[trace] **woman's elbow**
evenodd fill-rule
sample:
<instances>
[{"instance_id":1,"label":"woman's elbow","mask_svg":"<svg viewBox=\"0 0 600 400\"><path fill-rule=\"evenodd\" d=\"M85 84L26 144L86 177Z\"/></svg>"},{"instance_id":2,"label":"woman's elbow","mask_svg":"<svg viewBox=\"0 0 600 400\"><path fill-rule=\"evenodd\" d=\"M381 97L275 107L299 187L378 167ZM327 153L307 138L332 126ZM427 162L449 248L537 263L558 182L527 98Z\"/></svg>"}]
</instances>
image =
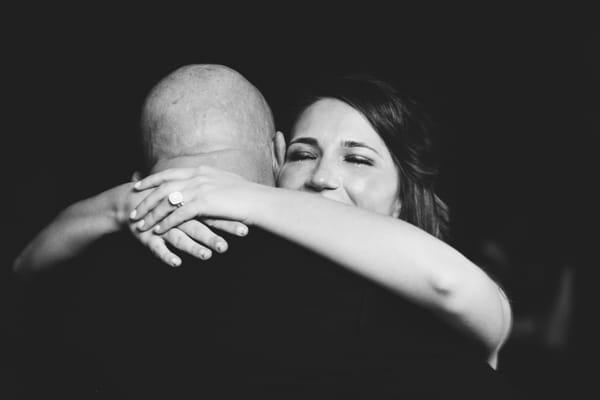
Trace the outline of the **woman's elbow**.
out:
<instances>
[{"instance_id":1,"label":"woman's elbow","mask_svg":"<svg viewBox=\"0 0 600 400\"><path fill-rule=\"evenodd\" d=\"M11 269L13 274L20 277L24 278L28 277L34 273L37 269L35 263L31 259L31 258L26 252L22 252L19 256L16 257L12 264Z\"/></svg>"},{"instance_id":2,"label":"woman's elbow","mask_svg":"<svg viewBox=\"0 0 600 400\"><path fill-rule=\"evenodd\" d=\"M21 275L23 273L22 268L23 263L22 262L22 256L20 255L16 257L12 264L11 269L13 273L17 275Z\"/></svg>"},{"instance_id":3,"label":"woman's elbow","mask_svg":"<svg viewBox=\"0 0 600 400\"><path fill-rule=\"evenodd\" d=\"M495 283L486 276L476 276L479 274L466 278L451 276L442 277L435 282L434 289L439 299L441 311L451 323L469 332L482 342L491 353L498 352L509 336L512 322L512 315L509 302Z\"/></svg>"}]
</instances>

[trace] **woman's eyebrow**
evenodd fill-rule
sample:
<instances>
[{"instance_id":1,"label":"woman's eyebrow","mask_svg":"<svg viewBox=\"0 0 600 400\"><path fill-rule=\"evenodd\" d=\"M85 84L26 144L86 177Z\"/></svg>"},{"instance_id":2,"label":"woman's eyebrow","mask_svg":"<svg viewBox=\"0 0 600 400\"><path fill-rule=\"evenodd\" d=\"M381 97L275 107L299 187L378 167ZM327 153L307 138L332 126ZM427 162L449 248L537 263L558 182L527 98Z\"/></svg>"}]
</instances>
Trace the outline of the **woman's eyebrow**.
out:
<instances>
[{"instance_id":1,"label":"woman's eyebrow","mask_svg":"<svg viewBox=\"0 0 600 400\"><path fill-rule=\"evenodd\" d=\"M315 138L309 137L300 137L290 141L289 145L300 143L306 144L314 146L318 146L318 142Z\"/></svg>"},{"instance_id":2,"label":"woman's eyebrow","mask_svg":"<svg viewBox=\"0 0 600 400\"><path fill-rule=\"evenodd\" d=\"M342 142L342 146L345 147L350 148L359 147L366 148L371 150L377 154L380 155L380 153L374 148L370 146L365 143L351 140L347 140Z\"/></svg>"}]
</instances>

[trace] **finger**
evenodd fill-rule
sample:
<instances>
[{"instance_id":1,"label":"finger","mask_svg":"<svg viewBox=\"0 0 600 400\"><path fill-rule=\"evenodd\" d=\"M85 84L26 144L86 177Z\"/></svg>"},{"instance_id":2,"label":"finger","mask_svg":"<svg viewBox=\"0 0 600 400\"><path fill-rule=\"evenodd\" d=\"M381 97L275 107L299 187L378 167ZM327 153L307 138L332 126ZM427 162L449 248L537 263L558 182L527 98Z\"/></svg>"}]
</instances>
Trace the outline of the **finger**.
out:
<instances>
[{"instance_id":1,"label":"finger","mask_svg":"<svg viewBox=\"0 0 600 400\"><path fill-rule=\"evenodd\" d=\"M154 255L166 264L174 267L181 265L181 259L175 254L170 251L161 237L156 235L151 232L140 232L135 228L134 224L129 224L129 229L137 240L141 242L141 244L149 248Z\"/></svg>"},{"instance_id":2,"label":"finger","mask_svg":"<svg viewBox=\"0 0 600 400\"><path fill-rule=\"evenodd\" d=\"M170 229L178 226L189 220L195 219L198 214L196 210L196 205L193 203L189 203L185 205L177 208L167 216L163 219L154 227L153 231L157 234L162 234Z\"/></svg>"},{"instance_id":3,"label":"finger","mask_svg":"<svg viewBox=\"0 0 600 400\"><path fill-rule=\"evenodd\" d=\"M130 216L131 220L139 220L145 217L148 212L156 207L163 200L167 198L169 193L176 191L182 185L177 183L173 182L161 186L151 191L135 208L132 212ZM140 225L144 225L140 220Z\"/></svg>"},{"instance_id":4,"label":"finger","mask_svg":"<svg viewBox=\"0 0 600 400\"><path fill-rule=\"evenodd\" d=\"M200 220L211 228L215 228L233 235L241 236L245 236L248 234L249 230L248 226L241 222L237 221L218 219L213 219L206 218Z\"/></svg>"},{"instance_id":5,"label":"finger","mask_svg":"<svg viewBox=\"0 0 600 400\"><path fill-rule=\"evenodd\" d=\"M211 250L191 238L183 231L177 228L173 228L166 232L162 237L170 244L174 247L202 260L208 260L212 255Z\"/></svg>"},{"instance_id":6,"label":"finger","mask_svg":"<svg viewBox=\"0 0 600 400\"><path fill-rule=\"evenodd\" d=\"M152 235L146 240L146 244L149 248L153 254L169 266L176 267L180 266L182 262L180 258L175 254L169 250L163 238L148 232L147 234Z\"/></svg>"},{"instance_id":7,"label":"finger","mask_svg":"<svg viewBox=\"0 0 600 400\"><path fill-rule=\"evenodd\" d=\"M187 179L191 177L193 173L193 168L172 168L150 175L139 181L133 187L137 190L142 190L153 187L156 187L168 181L174 180L178 180Z\"/></svg>"},{"instance_id":8,"label":"finger","mask_svg":"<svg viewBox=\"0 0 600 400\"><path fill-rule=\"evenodd\" d=\"M156 225L164 219L168 215L174 211L177 207L172 205L166 197L148 213L137 224L138 230L142 231L146 231L150 229ZM166 229L159 233L164 233L168 230Z\"/></svg>"},{"instance_id":9,"label":"finger","mask_svg":"<svg viewBox=\"0 0 600 400\"><path fill-rule=\"evenodd\" d=\"M208 227L202 223L196 220L189 220L176 227L179 229L196 242L201 243L220 253L225 252L228 248L228 244L226 240L220 236L216 234Z\"/></svg>"}]
</instances>

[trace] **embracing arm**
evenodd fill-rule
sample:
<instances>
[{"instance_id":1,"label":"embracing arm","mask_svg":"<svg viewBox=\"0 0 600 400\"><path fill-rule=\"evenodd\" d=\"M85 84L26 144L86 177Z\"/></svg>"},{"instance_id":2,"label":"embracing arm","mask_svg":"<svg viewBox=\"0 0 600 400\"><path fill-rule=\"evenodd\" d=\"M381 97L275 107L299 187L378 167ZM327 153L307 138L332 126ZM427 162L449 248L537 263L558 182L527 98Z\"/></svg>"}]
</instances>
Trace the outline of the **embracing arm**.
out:
<instances>
[{"instance_id":1,"label":"embracing arm","mask_svg":"<svg viewBox=\"0 0 600 400\"><path fill-rule=\"evenodd\" d=\"M106 235L128 228L136 238L157 257L170 266L179 266L182 261L167 245L204 260L212 257L212 251L222 252L226 250L228 245L224 238L214 233L210 228L215 228L239 236L244 236L248 228L242 223L235 221L209 219L185 221L160 235L149 232L141 232L134 226L129 217L133 208L153 190L140 192L133 190L134 183L130 182L116 186L97 195L72 204L64 210L29 243L13 263L13 271L23 276L50 269L54 266L78 256L90 245Z\"/></svg>"},{"instance_id":2,"label":"embracing arm","mask_svg":"<svg viewBox=\"0 0 600 400\"><path fill-rule=\"evenodd\" d=\"M121 227L120 220L126 220L127 217L120 216L118 206L120 197L133 186L131 182L116 187L89 198L74 203L58 214L51 223L39 232L35 237L24 249L13 263L13 269L16 273L24 275L45 270L77 256L91 244L105 235L118 231Z\"/></svg>"},{"instance_id":3,"label":"embracing arm","mask_svg":"<svg viewBox=\"0 0 600 400\"><path fill-rule=\"evenodd\" d=\"M295 242L343 266L369 278L409 299L434 311L456 327L472 333L484 343L490 354L490 364L495 367L498 351L507 338L511 327L511 310L507 299L500 288L487 274L452 247L420 229L401 220L377 214L307 193L263 187L255 191L248 213L248 222Z\"/></svg>"},{"instance_id":4,"label":"embracing arm","mask_svg":"<svg viewBox=\"0 0 600 400\"><path fill-rule=\"evenodd\" d=\"M188 219L200 216L220 217L239 220L248 224L255 225L303 246L394 291L409 300L428 308L453 325L477 338L488 349L490 365L495 366L497 353L509 334L511 326L511 311L508 301L497 284L484 272L455 249L420 229L404 221L326 199L315 194L270 187L248 182L235 175L208 168L196 170L178 170L166 171L142 180L138 186L140 190L155 186L160 186L137 207L139 217L145 220L145 230L160 223L154 230L160 233ZM181 191L187 204L174 210L164 197L174 191Z\"/></svg>"}]
</instances>

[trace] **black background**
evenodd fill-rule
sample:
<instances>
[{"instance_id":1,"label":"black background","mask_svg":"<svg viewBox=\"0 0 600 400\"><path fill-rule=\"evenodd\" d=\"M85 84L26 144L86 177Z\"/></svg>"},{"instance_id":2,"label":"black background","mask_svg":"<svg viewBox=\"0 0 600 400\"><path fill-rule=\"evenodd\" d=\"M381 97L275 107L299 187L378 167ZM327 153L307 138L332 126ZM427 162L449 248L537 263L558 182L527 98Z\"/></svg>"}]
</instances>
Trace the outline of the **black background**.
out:
<instances>
[{"instance_id":1,"label":"black background","mask_svg":"<svg viewBox=\"0 0 600 400\"><path fill-rule=\"evenodd\" d=\"M553 285L551 269L567 262L576 267L576 305L567 355L555 363L564 363L557 380L531 371L531 381L513 366L524 363L534 371L547 354L513 355L507 371L528 386L533 381L577 391L585 370L583 363L593 346L595 258L591 257L595 242L595 205L592 195L596 181L593 144L597 129L599 62L597 29L590 14L582 10L439 9L412 13L364 5L359 9L326 9L297 4L282 10L219 10L157 9L151 19L137 11L127 18L120 10L29 9L5 15L15 23L3 28L7 42L4 53L5 119L3 142L5 221L6 262L2 277L10 277L9 264L28 239L68 203L128 180L139 161L136 138L139 107L146 92L161 78L181 65L193 63L220 63L237 69L260 89L273 107L279 128L286 129L286 112L295 92L309 79L324 73L368 72L408 86L424 101L441 127L439 140L443 170L439 191L451 206L454 218L454 240L459 249L475 259L481 239L490 237L508 241L517 249L516 259L533 259L548 268L530 272L514 269L508 272L508 281L517 281L524 275L530 283L515 291L515 313L535 299L538 289ZM9 329L8 343L18 335Z\"/></svg>"}]
</instances>

